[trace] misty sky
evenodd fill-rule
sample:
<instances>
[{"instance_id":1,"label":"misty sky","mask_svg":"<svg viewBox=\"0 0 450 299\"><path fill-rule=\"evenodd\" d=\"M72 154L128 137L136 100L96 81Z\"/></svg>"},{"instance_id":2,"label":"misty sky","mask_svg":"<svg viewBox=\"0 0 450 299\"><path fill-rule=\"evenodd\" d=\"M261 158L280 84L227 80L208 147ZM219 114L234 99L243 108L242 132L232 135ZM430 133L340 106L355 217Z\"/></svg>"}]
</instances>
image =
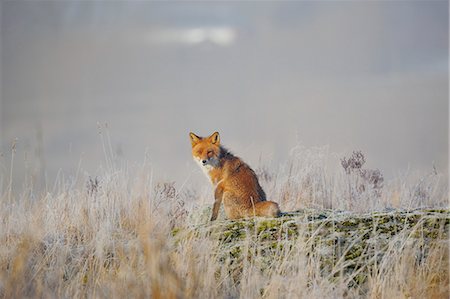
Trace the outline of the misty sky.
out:
<instances>
[{"instance_id":1,"label":"misty sky","mask_svg":"<svg viewBox=\"0 0 450 299\"><path fill-rule=\"evenodd\" d=\"M21 177L26 166L29 172L46 173L51 181L59 169L71 174L81 161L81 170L94 175L103 162L103 151L96 123L108 123L113 149L117 155L131 163L142 163L146 154L152 162L155 177L179 181L202 176L190 157L189 130L203 136L219 130L224 144L253 165L262 158L274 167L287 160L290 150L299 143L307 147L329 145L330 151L345 155L356 149L364 150L370 167L378 168L390 178L409 169L430 172L434 162L439 172L448 173L448 35L448 1L294 2L189 2L101 1L7 1L1 3L1 101L0 128L2 175L9 166L9 146L14 138L18 138L16 176Z\"/></svg>"}]
</instances>

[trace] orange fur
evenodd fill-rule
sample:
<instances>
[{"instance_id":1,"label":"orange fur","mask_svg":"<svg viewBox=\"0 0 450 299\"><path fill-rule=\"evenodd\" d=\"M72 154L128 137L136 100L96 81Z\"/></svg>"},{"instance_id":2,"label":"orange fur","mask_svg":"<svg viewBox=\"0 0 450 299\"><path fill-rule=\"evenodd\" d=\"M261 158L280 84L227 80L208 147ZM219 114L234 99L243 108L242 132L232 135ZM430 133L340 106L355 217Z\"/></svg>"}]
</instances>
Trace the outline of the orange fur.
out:
<instances>
[{"instance_id":1,"label":"orange fur","mask_svg":"<svg viewBox=\"0 0 450 299\"><path fill-rule=\"evenodd\" d=\"M197 161L208 176L215 187L215 200L211 220L216 220L221 203L223 202L226 215L230 219L235 219L255 216L276 217L280 215L280 210L277 203L270 201L266 201L266 196L258 181L256 174L250 167L239 158L233 155L220 145L220 140L219 133L215 132L211 136L202 138L190 132L193 159Z\"/></svg>"}]
</instances>

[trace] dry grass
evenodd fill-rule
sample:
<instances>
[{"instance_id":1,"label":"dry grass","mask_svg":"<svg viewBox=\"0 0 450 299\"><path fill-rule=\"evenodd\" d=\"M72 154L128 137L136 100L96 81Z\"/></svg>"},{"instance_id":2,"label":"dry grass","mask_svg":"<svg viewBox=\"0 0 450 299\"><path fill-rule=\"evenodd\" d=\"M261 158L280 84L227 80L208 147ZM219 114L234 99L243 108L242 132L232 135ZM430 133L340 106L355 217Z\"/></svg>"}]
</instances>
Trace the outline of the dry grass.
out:
<instances>
[{"instance_id":1,"label":"dry grass","mask_svg":"<svg viewBox=\"0 0 450 299\"><path fill-rule=\"evenodd\" d=\"M208 237L201 242L196 238L187 238L177 242L172 233L174 228L185 228L201 222L198 212L204 199L212 194L198 194L184 186L179 188L173 183L153 183L146 164L132 176L128 170L115 167L112 159L107 159L108 168L100 178L85 177L76 181L59 181L54 191L37 196L26 186L21 193L11 193L8 186L1 190L0 213L0 297L5 298L253 298L405 298L449 298L448 243L435 243L419 261L417 255L421 245L397 238L390 243L390 248L381 261L372 267L365 287L348 288L348 276L331 275L321 271L320 254L306 241L300 238L292 248L280 250L267 271L261 272L260 265L266 257L258 249L258 244L248 241L239 273L231 272L230 259L220 259L221 244ZM263 168L258 171L269 198L279 201L283 210L293 210L302 207L344 209L356 212L382 210L387 208L448 207L447 186L439 182L440 176L434 172L415 181L407 178L376 184L370 176L360 175L361 171L327 170L326 160L335 158L322 148L314 149L297 148L293 150L290 163L276 173ZM333 272L338 274L342 265L336 264Z\"/></svg>"}]
</instances>

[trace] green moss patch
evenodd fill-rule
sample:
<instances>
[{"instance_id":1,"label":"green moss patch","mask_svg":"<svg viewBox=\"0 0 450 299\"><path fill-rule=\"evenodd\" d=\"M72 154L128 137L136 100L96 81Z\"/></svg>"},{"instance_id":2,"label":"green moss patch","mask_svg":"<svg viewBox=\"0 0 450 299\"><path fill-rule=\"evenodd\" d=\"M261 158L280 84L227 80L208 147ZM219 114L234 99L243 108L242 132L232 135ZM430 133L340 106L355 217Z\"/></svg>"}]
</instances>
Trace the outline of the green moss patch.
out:
<instances>
[{"instance_id":1,"label":"green moss patch","mask_svg":"<svg viewBox=\"0 0 450 299\"><path fill-rule=\"evenodd\" d=\"M177 228L172 232L176 239L188 236L201 242L203 238L209 238L219 242L219 252L216 257L221 261L229 260L228 266L235 277L242 270L244 259L250 262L256 255L262 272L271 270L271 265L276 264L282 253L289 257L289 250L303 248L306 252L316 254L314 258L320 260L320 266L331 278L344 272L356 273L351 281L350 285L360 285L367 281L367 273L363 269L368 269L370 265L380 262L386 252L393 249L393 245L398 244L398 248L404 247L405 242L421 244L423 251L435 241L447 242L449 237L450 210L423 210L378 212L363 214L358 214L340 211L306 209L284 214L280 218L254 218L231 221L225 220L205 223L187 228ZM339 273L333 273L334 269L340 269Z\"/></svg>"}]
</instances>

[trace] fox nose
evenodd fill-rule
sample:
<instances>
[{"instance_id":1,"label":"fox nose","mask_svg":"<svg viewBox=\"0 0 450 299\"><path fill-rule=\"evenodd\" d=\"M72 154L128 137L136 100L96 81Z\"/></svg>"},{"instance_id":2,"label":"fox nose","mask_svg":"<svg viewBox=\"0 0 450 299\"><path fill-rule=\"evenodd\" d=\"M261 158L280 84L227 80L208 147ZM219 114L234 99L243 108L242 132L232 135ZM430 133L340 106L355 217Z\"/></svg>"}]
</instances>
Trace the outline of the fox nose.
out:
<instances>
[{"instance_id":1,"label":"fox nose","mask_svg":"<svg viewBox=\"0 0 450 299\"><path fill-rule=\"evenodd\" d=\"M208 160L202 160L203 165L205 165L207 161Z\"/></svg>"}]
</instances>

